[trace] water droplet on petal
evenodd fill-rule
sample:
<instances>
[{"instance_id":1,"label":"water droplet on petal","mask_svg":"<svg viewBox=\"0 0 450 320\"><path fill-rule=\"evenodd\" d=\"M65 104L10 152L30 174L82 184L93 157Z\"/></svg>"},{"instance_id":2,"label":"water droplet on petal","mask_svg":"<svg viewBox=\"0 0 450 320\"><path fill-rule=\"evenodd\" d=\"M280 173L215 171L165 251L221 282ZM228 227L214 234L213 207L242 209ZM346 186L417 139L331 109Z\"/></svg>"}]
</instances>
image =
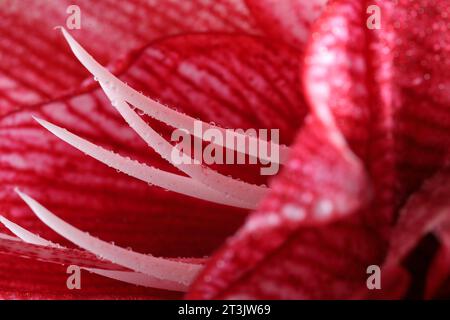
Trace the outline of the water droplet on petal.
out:
<instances>
[{"instance_id":1,"label":"water droplet on petal","mask_svg":"<svg viewBox=\"0 0 450 320\"><path fill-rule=\"evenodd\" d=\"M331 201L326 199L320 199L315 205L314 211L317 218L327 218L333 211L333 205Z\"/></svg>"}]
</instances>

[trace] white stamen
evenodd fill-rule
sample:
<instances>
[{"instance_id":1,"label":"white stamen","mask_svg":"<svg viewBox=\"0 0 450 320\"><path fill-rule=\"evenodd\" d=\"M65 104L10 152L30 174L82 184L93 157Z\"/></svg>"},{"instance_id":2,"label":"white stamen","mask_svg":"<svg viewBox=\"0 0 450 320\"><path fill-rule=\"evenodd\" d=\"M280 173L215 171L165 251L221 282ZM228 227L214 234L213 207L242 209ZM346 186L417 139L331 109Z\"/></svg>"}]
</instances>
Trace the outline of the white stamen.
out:
<instances>
[{"instance_id":1,"label":"white stamen","mask_svg":"<svg viewBox=\"0 0 450 320\"><path fill-rule=\"evenodd\" d=\"M230 177L222 175L215 171L200 165L180 164L175 164L171 158L171 152L173 147L168 141L163 138L142 120L142 118L131 109L126 102L119 100L119 97L114 97L114 93L106 87L105 92L112 100L117 99L114 106L126 121L145 142L166 160L194 179L197 180L208 187L214 189L237 199L243 202L247 202L256 206L267 193L268 189L263 187L236 180ZM195 163L191 157L191 163Z\"/></svg>"},{"instance_id":2,"label":"white stamen","mask_svg":"<svg viewBox=\"0 0 450 320\"><path fill-rule=\"evenodd\" d=\"M37 245L53 247L59 248L60 246L40 237L40 236L36 235L9 220L2 216L0 216L0 222L9 230L18 237L25 242Z\"/></svg>"},{"instance_id":3,"label":"white stamen","mask_svg":"<svg viewBox=\"0 0 450 320\"><path fill-rule=\"evenodd\" d=\"M163 280L173 281L188 286L192 282L202 267L196 264L183 263L138 253L123 248L93 237L72 226L56 216L36 201L30 197L16 189L17 193L27 204L36 215L37 217L58 234L82 248L114 263L144 274Z\"/></svg>"},{"instance_id":4,"label":"white stamen","mask_svg":"<svg viewBox=\"0 0 450 320\"><path fill-rule=\"evenodd\" d=\"M73 53L81 63L93 76L101 82L106 83L114 87L118 95L125 101L131 104L142 111L146 114L175 128L180 128L185 129L191 134L200 139L204 137L196 135L194 128L194 123L196 119L167 107L147 97L128 86L112 74L95 60L62 26L60 28ZM270 150L274 150L278 148L280 153L279 162L281 165L287 160L290 148L284 145L276 146L276 144L270 142ZM258 141L258 138L233 131L232 135L236 138L244 136L251 143L255 145L262 145L266 143L265 141ZM212 128L220 130L225 137L225 129L206 123L202 123L203 127L207 130ZM275 160L263 155L257 155L263 160L272 162ZM218 146L228 148L227 144L217 144Z\"/></svg>"},{"instance_id":5,"label":"white stamen","mask_svg":"<svg viewBox=\"0 0 450 320\"><path fill-rule=\"evenodd\" d=\"M128 158L123 157L113 152L107 150L79 137L64 129L44 120L33 117L35 120L52 133L67 143L84 152L88 155L107 165L123 172L135 178L165 189L192 197L216 203L243 208L254 209L256 205L252 205L229 197L209 188L202 184L188 177L181 176L151 167Z\"/></svg>"},{"instance_id":6,"label":"white stamen","mask_svg":"<svg viewBox=\"0 0 450 320\"><path fill-rule=\"evenodd\" d=\"M81 266L81 268L93 273L109 278L127 283L148 287L167 290L184 292L187 290L187 286L179 283L160 279L144 274L136 272L90 268ZM14 234L25 242L37 245L59 248L63 248L65 247L47 240L27 230L0 215L0 222Z\"/></svg>"}]
</instances>

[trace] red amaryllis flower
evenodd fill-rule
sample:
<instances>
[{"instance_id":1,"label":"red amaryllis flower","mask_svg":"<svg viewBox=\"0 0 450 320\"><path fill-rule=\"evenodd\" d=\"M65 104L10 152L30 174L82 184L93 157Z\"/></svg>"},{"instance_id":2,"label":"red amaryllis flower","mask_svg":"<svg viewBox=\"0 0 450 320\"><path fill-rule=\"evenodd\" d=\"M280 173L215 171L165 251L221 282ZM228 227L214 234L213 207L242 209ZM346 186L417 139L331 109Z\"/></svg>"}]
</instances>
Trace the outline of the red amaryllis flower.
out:
<instances>
[{"instance_id":1,"label":"red amaryllis flower","mask_svg":"<svg viewBox=\"0 0 450 320\"><path fill-rule=\"evenodd\" d=\"M1 2L0 147L1 221L5 228L0 238L0 292L2 298L176 298L187 292L186 298L259 298L284 299L442 297L448 294L449 247L448 168L449 124L449 46L450 6L443 0L396 1L326 0L166 1L75 1L81 10L81 29L62 33L52 29L65 23L69 1L8 1ZM196 137L193 126L197 118L208 128L279 128L281 173L267 181L255 165L179 165L170 161L170 133L178 127ZM76 265L83 269L82 290L66 288L67 265ZM369 266L381 266L381 287L370 290L367 284ZM381 28L368 28L368 7L379 9Z\"/></svg>"}]
</instances>

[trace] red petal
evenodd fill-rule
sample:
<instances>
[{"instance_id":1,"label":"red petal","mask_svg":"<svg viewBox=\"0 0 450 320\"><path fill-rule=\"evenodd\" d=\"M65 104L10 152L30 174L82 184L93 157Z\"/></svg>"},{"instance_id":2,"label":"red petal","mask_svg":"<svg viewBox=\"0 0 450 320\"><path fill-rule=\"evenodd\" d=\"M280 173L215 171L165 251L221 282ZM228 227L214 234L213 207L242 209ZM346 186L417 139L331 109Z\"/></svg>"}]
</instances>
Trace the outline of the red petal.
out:
<instances>
[{"instance_id":1,"label":"red petal","mask_svg":"<svg viewBox=\"0 0 450 320\"><path fill-rule=\"evenodd\" d=\"M445 168L424 184L420 191L414 194L402 210L398 223L392 233L391 245L386 260L386 266L398 265L402 265L409 254L415 250L421 240L428 234L434 234L441 242L441 247L434 259L434 261L428 269L429 278L427 286L427 296L432 297L435 292L445 283L449 275L450 261L448 258L449 251L448 230L448 226L450 222L449 212L450 204L450 168ZM425 257L418 261L413 262L423 264L429 263L429 261L424 261Z\"/></svg>"},{"instance_id":2,"label":"red petal","mask_svg":"<svg viewBox=\"0 0 450 320\"><path fill-rule=\"evenodd\" d=\"M112 63L130 51L158 38L188 32L220 31L225 32L250 32L254 30L247 8L242 1L212 1L192 0L187 4L183 1L144 2L138 1L117 2L110 0L91 1L87 0L36 1L30 0L17 1L7 0L0 3L0 46L2 53L2 60L0 82L0 114L23 105L36 103L54 97L71 88L78 87L81 80L87 76L86 72L80 68L60 36L53 28L59 25L65 25L69 14L65 12L70 5L78 5L81 10L81 29L74 31L92 53L103 63Z\"/></svg>"},{"instance_id":3,"label":"red petal","mask_svg":"<svg viewBox=\"0 0 450 320\"><path fill-rule=\"evenodd\" d=\"M450 84L448 80L450 76L450 3L444 0L432 1L424 0L414 1L400 0L396 6L396 14L392 22L394 26L397 39L394 53L396 70L395 79L400 88L401 107L396 114L396 129L399 179L400 183L400 192L407 195L421 187L424 180L432 176L442 165L449 150L450 140Z\"/></svg>"},{"instance_id":4,"label":"red petal","mask_svg":"<svg viewBox=\"0 0 450 320\"><path fill-rule=\"evenodd\" d=\"M375 185L375 205L369 214L360 213L362 221L356 222L354 228L363 229L368 226L386 237L394 217L396 207L414 186L411 182L411 176L404 175L405 169L401 167L412 162L426 163L428 170L419 171L421 181L441 166L448 150L448 131L445 124L447 117L443 108L437 104L430 116L445 128L439 130L427 125L425 129L418 131L411 118L412 110L419 108L417 101L412 100L413 95L395 84L405 85L395 77L394 64L405 56L405 49L393 42L396 36L404 37L397 27L398 22L403 25L405 34L415 21L405 19L405 12L418 11L415 6L412 11L403 1L404 11L396 12L391 3L377 2L385 20L382 31L369 31L366 25L366 4L359 1L340 1L330 6L318 26L310 52L306 57L306 88L313 106L313 113L324 119L329 118L328 107L332 111L338 125L356 153L364 160ZM296 287L288 285L289 276L272 276L264 271L286 275L291 269L271 263L272 258L279 264L303 265L292 254L283 258L268 242L274 241L288 252L303 249L294 239L273 234L253 242L251 246L242 245L241 241L232 241L211 263L194 289L191 297L227 296L242 293L254 297L307 297L307 292L313 297L348 297L352 281L339 272L339 267L332 264L335 278L331 278L333 283L340 284L331 293L320 286L308 287L310 283L316 284L322 278L320 273L307 273L309 277L300 272L289 279L308 279ZM361 241L367 245L372 244L377 251L373 251L372 262L380 263L384 250L383 241L375 236L371 239L369 235L357 236L346 230L340 237L350 237L356 242ZM404 139L406 124L409 135L425 143L421 148L413 147L420 157L412 157ZM246 224L270 224L274 219L270 210L257 219L255 214ZM444 6L443 2L433 8L433 4L423 1L421 5L433 9L424 24L430 26L439 8ZM347 263L353 262L353 268L359 268L360 273L368 259L359 264L343 253ZM236 251L241 247L258 248L255 252L245 252L249 257L243 257ZM290 201L290 191L288 183L284 191L284 197ZM244 274L237 270L247 263L251 264ZM254 268L256 259L263 261L260 269ZM278 292L264 283L268 282L282 290ZM431 155L424 152L427 148L437 151ZM335 241L335 237L326 237L327 243ZM409 44L412 50L417 49L417 43ZM398 184L397 176L401 179L400 190ZM229 255L231 260L220 261ZM315 254L320 257L321 252L317 250ZM401 293L404 282L398 288ZM295 178L304 180L302 175ZM439 112L446 116L438 117ZM434 101L428 97L426 101ZM444 139L436 139L436 135ZM444 59L444 55L437 57Z\"/></svg>"},{"instance_id":5,"label":"red petal","mask_svg":"<svg viewBox=\"0 0 450 320\"><path fill-rule=\"evenodd\" d=\"M428 274L424 296L424 298L429 299L435 298L440 299L447 299L450 295L450 273L449 269L450 265L450 249L448 243L443 243L441 247L435 256L429 267Z\"/></svg>"},{"instance_id":6,"label":"red petal","mask_svg":"<svg viewBox=\"0 0 450 320\"><path fill-rule=\"evenodd\" d=\"M317 25L313 41L306 53L305 83L306 93L311 103L314 120L304 128L285 171L273 183L273 193L263 204L260 212L250 216L241 232L212 260L191 292L191 297L236 297L242 295L254 298L347 298L366 287L366 267L372 264L379 264L383 258L386 244L381 238L393 215L392 196L395 177L393 170L393 142L390 136L392 107L391 86L391 56L381 53L380 44L390 45L388 36L378 33L368 35L366 25L366 6L359 1L339 1L329 6ZM350 142L353 149L364 161L373 176L378 206L376 210L357 210L367 202L369 191L363 165L346 146L339 129ZM305 218L297 223L284 219L276 219L284 214L298 216L299 207ZM329 216L320 221L319 214L324 207ZM249 232L256 224L258 235ZM389 6L383 6L385 14L391 13ZM371 60L372 55L380 54L379 60ZM314 206L305 205L305 199L309 199ZM309 224L319 224L314 228L308 228ZM326 205L321 205L321 199L327 200ZM387 174L379 175L383 170L387 170Z\"/></svg>"},{"instance_id":7,"label":"red petal","mask_svg":"<svg viewBox=\"0 0 450 320\"><path fill-rule=\"evenodd\" d=\"M302 49L309 37L312 24L319 16L325 6L327 0L285 0L281 1L269 0L245 0L251 12L263 30L271 37L278 40L281 39L293 46Z\"/></svg>"},{"instance_id":8,"label":"red petal","mask_svg":"<svg viewBox=\"0 0 450 320\"><path fill-rule=\"evenodd\" d=\"M361 227L360 216L348 216L363 204L368 185L360 165L351 155L347 149L339 149L328 140L330 132L318 121L310 121L301 133L286 167L273 183L271 195L263 202L260 210L249 217L244 226L208 264L205 270L191 289L190 298L245 298L258 299L337 298L349 295L358 288L365 284L365 267L372 261L379 261L379 249L376 236L370 229Z\"/></svg>"},{"instance_id":9,"label":"red petal","mask_svg":"<svg viewBox=\"0 0 450 320\"><path fill-rule=\"evenodd\" d=\"M397 176L395 169L395 141L393 135L393 113L398 104L393 86L393 56L390 50L393 46L392 27L388 24L383 24L382 30L369 30L366 24L368 16L366 12L369 2L349 0L351 1L339 1L328 7L314 33L312 44L306 58L307 65L305 83L307 89L316 105L314 112L319 113L326 109L330 108L340 129L354 151L364 162L374 184L375 197L371 214L367 218L367 224L383 233L387 233L394 217L395 201L394 196ZM388 19L393 13L391 2L376 1L369 3L379 5L384 19Z\"/></svg>"}]
</instances>

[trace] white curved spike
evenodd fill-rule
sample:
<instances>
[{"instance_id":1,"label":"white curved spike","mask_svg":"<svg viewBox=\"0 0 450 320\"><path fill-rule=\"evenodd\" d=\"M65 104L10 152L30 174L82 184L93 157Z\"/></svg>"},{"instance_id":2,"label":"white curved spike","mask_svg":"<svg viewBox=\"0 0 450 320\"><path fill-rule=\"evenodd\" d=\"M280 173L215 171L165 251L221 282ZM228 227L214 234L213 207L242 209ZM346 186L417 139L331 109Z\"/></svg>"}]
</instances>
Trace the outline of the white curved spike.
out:
<instances>
[{"instance_id":1,"label":"white curved spike","mask_svg":"<svg viewBox=\"0 0 450 320\"><path fill-rule=\"evenodd\" d=\"M62 140L97 160L107 165L123 172L135 178L156 186L172 191L192 197L212 202L241 208L254 209L257 204L250 204L228 197L190 178L171 173L151 167L128 158L123 157L113 152L109 151L86 140L81 138L65 129L57 126L47 121L34 117L33 118L41 125Z\"/></svg>"},{"instance_id":2,"label":"white curved spike","mask_svg":"<svg viewBox=\"0 0 450 320\"><path fill-rule=\"evenodd\" d=\"M53 243L52 242L42 238L39 236L31 232L16 224L2 216L0 216L0 223L1 223L16 236L25 242L37 245L55 247L62 247L58 245Z\"/></svg>"},{"instance_id":3,"label":"white curved spike","mask_svg":"<svg viewBox=\"0 0 450 320\"><path fill-rule=\"evenodd\" d=\"M151 99L138 92L124 83L96 61L63 27L59 28L74 54L81 63L94 77L100 81L116 88L117 92L124 101L128 102L148 115L173 127L186 129L190 134L196 136L199 140L204 138L198 135L194 128L194 123L196 119L167 107L158 102ZM284 145L278 145L269 141L269 145L272 145L271 150L279 149L280 156L277 163L283 164L287 159L291 148ZM245 137L251 143L258 144L259 138L236 132L229 132L236 138L241 138ZM225 129L206 123L202 122L204 130L213 129L220 130L225 137ZM262 160L274 162L277 160L263 155L257 155ZM218 146L228 148L227 144L217 144ZM264 140L260 143L266 143ZM238 150L230 149L238 152Z\"/></svg>"},{"instance_id":4,"label":"white curved spike","mask_svg":"<svg viewBox=\"0 0 450 320\"><path fill-rule=\"evenodd\" d=\"M159 279L151 276L136 272L113 270L83 267L81 265L81 268L93 273L109 278L127 283L148 287L167 290L183 292L187 291L187 286L175 282ZM0 216L0 222L14 234L19 238L25 242L37 245L60 248L64 248L62 245L56 244L37 235L16 224L2 216ZM14 240L18 240L17 238L9 237Z\"/></svg>"},{"instance_id":5,"label":"white curved spike","mask_svg":"<svg viewBox=\"0 0 450 320\"><path fill-rule=\"evenodd\" d=\"M16 189L17 194L21 197L41 221L57 233L78 246L102 258L110 261L114 263L141 273L163 280L175 282L185 286L189 286L202 267L201 265L185 263L151 256L134 252L93 237L86 233L74 227L56 216L32 198Z\"/></svg>"},{"instance_id":6,"label":"white curved spike","mask_svg":"<svg viewBox=\"0 0 450 320\"><path fill-rule=\"evenodd\" d=\"M259 203L268 192L268 188L251 184L228 177L206 167L203 167L199 164L194 164L194 159L190 158L191 164L175 164L171 158L171 154L174 147L149 126L137 113L130 108L128 104L115 95L111 89L106 86L105 91L111 100L115 102L113 105L125 120L136 133L152 148L166 160L194 179L211 188L244 202L255 205Z\"/></svg>"}]
</instances>

